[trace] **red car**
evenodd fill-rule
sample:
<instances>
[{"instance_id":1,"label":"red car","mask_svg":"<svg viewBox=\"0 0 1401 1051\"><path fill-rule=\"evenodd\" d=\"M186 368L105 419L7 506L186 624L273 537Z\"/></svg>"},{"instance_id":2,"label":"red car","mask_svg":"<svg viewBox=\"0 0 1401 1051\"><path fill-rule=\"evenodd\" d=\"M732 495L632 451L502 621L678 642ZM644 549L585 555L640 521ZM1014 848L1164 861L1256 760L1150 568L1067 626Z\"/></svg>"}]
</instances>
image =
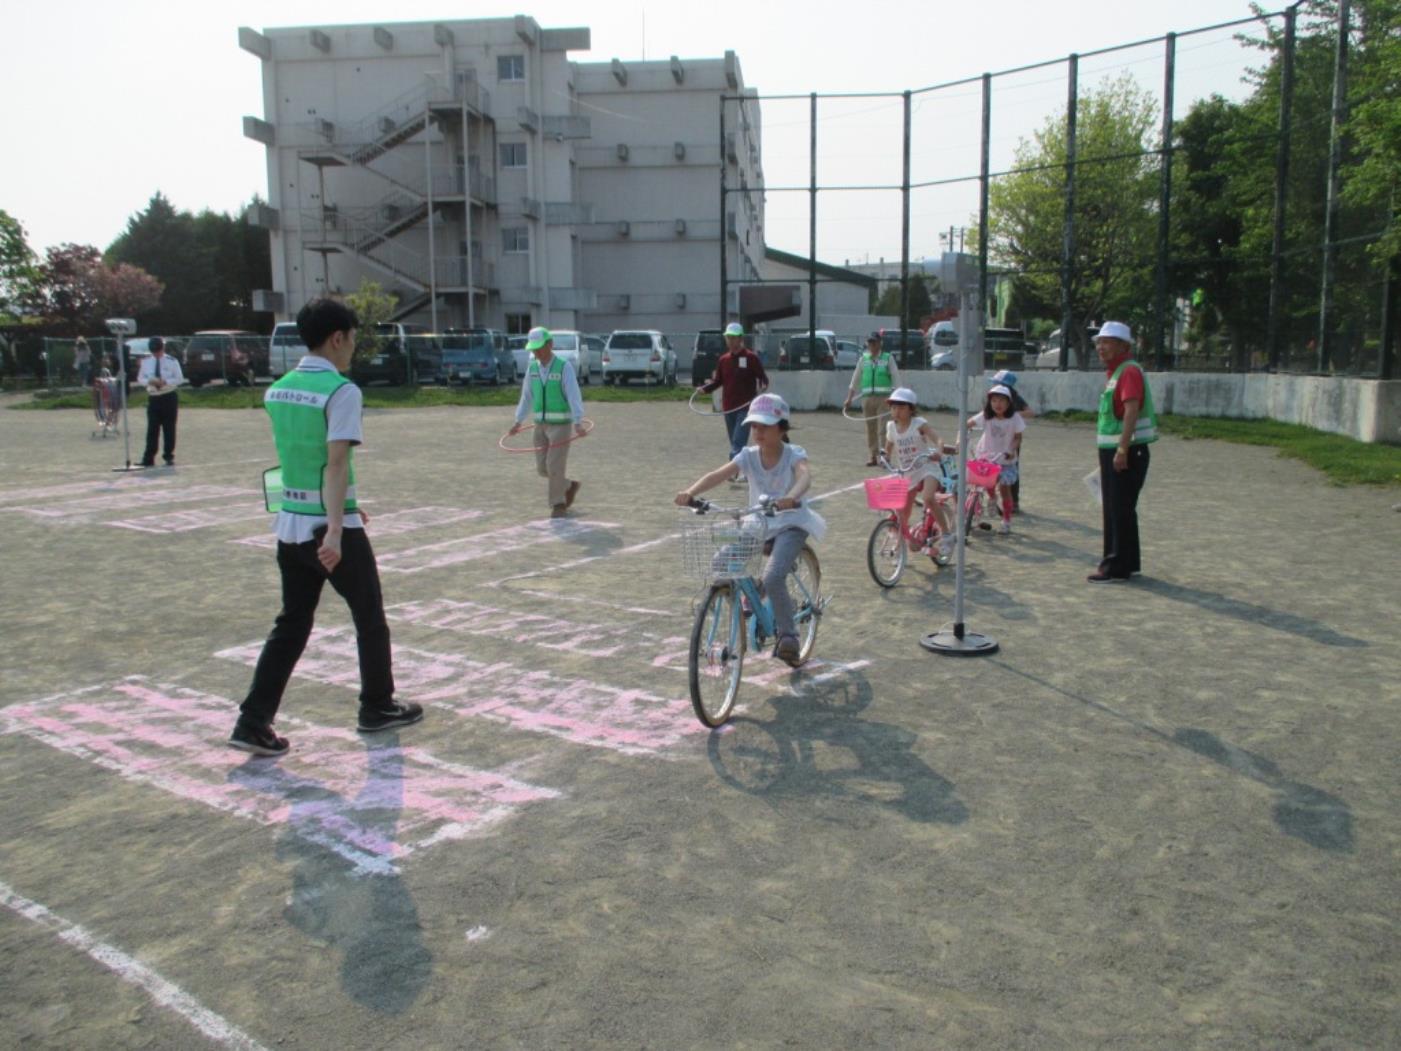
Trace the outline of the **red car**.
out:
<instances>
[{"instance_id":1,"label":"red car","mask_svg":"<svg viewBox=\"0 0 1401 1051\"><path fill-rule=\"evenodd\" d=\"M223 379L230 386L239 385L252 386L257 376L267 376L269 372L269 338L251 332L234 330L209 330L196 333L185 348L184 371L187 382L195 388L213 380Z\"/></svg>"}]
</instances>

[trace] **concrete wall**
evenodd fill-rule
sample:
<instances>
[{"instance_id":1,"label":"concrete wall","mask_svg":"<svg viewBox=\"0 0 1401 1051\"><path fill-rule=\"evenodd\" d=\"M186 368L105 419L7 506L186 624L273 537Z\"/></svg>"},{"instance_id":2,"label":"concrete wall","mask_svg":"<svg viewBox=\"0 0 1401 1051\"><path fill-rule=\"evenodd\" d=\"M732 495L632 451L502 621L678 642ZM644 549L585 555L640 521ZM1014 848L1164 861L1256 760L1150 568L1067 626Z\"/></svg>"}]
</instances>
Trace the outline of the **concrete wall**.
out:
<instances>
[{"instance_id":1,"label":"concrete wall","mask_svg":"<svg viewBox=\"0 0 1401 1051\"><path fill-rule=\"evenodd\" d=\"M1270 419L1307 426L1369 442L1401 443L1401 381L1265 374L1148 373L1158 411L1183 415L1253 419ZM1034 409L1043 412L1073 410L1096 411L1105 377L1099 372L1021 373L1017 387ZM772 388L798 410L841 407L851 375L843 372L770 373ZM913 389L925 407L951 408L957 405L956 373L948 371L902 373L902 382ZM976 377L968 401L972 412L987 387L987 376Z\"/></svg>"}]
</instances>

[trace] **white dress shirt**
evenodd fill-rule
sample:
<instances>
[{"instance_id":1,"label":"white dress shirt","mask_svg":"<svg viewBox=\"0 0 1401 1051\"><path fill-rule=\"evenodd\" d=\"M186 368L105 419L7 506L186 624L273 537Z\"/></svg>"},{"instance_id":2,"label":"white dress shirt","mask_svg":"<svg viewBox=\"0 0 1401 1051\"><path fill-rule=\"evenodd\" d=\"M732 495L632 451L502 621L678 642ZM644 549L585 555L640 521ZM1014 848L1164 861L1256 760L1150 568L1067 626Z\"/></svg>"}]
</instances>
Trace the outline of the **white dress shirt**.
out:
<instances>
[{"instance_id":1,"label":"white dress shirt","mask_svg":"<svg viewBox=\"0 0 1401 1051\"><path fill-rule=\"evenodd\" d=\"M336 389L326 405L327 441L347 440L353 446L362 443L362 426L363 394L353 382L348 382ZM294 545L313 540L315 530L329 523L325 516L296 514L283 510L278 513L275 525L277 540ZM298 371L316 371L335 370L333 363L323 357L308 352L297 365ZM346 513L343 517L343 529L363 528L363 521L359 513Z\"/></svg>"},{"instance_id":2,"label":"white dress shirt","mask_svg":"<svg viewBox=\"0 0 1401 1051\"><path fill-rule=\"evenodd\" d=\"M183 372L179 362L169 354L162 353L157 363L157 355L153 353L144 358L139 368L136 384L146 386L149 397L156 397L172 394L184 381ZM156 389L151 386L151 381L157 377L159 364L159 378L167 385Z\"/></svg>"}]
</instances>

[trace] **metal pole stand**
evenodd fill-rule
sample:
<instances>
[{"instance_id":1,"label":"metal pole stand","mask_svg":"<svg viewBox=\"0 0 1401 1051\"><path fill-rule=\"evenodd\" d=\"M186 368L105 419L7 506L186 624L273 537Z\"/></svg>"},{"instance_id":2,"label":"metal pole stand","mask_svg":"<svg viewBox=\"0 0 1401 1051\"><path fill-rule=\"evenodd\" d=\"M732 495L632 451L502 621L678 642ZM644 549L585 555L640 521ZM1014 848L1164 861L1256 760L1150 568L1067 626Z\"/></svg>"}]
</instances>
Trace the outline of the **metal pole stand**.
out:
<instances>
[{"instance_id":1,"label":"metal pole stand","mask_svg":"<svg viewBox=\"0 0 1401 1051\"><path fill-rule=\"evenodd\" d=\"M136 333L135 323L128 319L112 319L107 321L108 328L115 335L117 343L118 373L117 381L121 395L121 406L122 428L125 450L125 466L111 468L113 472L123 473L143 470L137 465L132 465L130 458L131 445L127 401L127 369L125 343L125 336Z\"/></svg>"},{"instance_id":2,"label":"metal pole stand","mask_svg":"<svg viewBox=\"0 0 1401 1051\"><path fill-rule=\"evenodd\" d=\"M972 256L960 253L945 253L943 271L945 278L953 271L961 296L960 319L960 350L957 380L959 395L958 489L956 515L956 585L953 623L937 631L923 636L919 644L929 652L958 656L979 656L997 653L999 643L989 636L966 630L964 620L965 559L966 555L966 516L963 510L967 500L968 418L967 393L971 377L970 359L976 359L978 376L982 373L983 350L981 309L970 309L977 301L975 264Z\"/></svg>"}]
</instances>

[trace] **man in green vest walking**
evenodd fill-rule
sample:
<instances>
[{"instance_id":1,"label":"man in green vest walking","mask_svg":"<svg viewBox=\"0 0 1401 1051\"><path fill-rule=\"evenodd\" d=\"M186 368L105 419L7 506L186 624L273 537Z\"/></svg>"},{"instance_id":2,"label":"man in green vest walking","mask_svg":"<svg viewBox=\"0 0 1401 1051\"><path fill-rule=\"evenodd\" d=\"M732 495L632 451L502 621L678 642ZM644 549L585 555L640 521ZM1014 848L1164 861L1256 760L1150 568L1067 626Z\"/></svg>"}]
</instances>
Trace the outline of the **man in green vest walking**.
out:
<instances>
[{"instance_id":1,"label":"man in green vest walking","mask_svg":"<svg viewBox=\"0 0 1401 1051\"><path fill-rule=\"evenodd\" d=\"M322 588L328 580L350 609L356 633L361 684L358 730L367 734L416 723L424 716L420 704L395 702L389 635L375 557L364 528L366 516L359 510L352 449L361 442L362 395L358 387L341 374L349 369L359 320L352 309L331 299L319 299L306 304L297 317L298 333L309 350L298 366L271 386L263 399L272 424L281 475L280 491L268 493L270 505L277 501L277 559L281 577L282 609L259 657L252 684L228 744L257 755L276 756L288 751L289 741L275 733L272 726L288 681L308 641Z\"/></svg>"},{"instance_id":2,"label":"man in green vest walking","mask_svg":"<svg viewBox=\"0 0 1401 1051\"><path fill-rule=\"evenodd\" d=\"M887 415L886 400L892 390L901 386L899 371L893 356L882 350L882 341L879 332L874 332L867 338L867 348L861 356L853 373L843 408L848 409L858 393L862 400L862 414L865 420L869 457L866 466L875 466L883 441L883 430L880 426L881 417Z\"/></svg>"},{"instance_id":3,"label":"man in green vest walking","mask_svg":"<svg viewBox=\"0 0 1401 1051\"><path fill-rule=\"evenodd\" d=\"M514 435L523 429L528 418L533 422L537 472L548 480L547 494L553 519L564 517L574 502L581 484L565 476L571 434L582 438L587 432L582 425L583 407L574 367L564 358L554 355L552 335L546 327L531 328L527 338L527 349L535 356L527 368L513 426L508 434Z\"/></svg>"},{"instance_id":4,"label":"man in green vest walking","mask_svg":"<svg viewBox=\"0 0 1401 1051\"><path fill-rule=\"evenodd\" d=\"M1097 439L1103 515L1103 556L1097 570L1086 578L1093 583L1124 582L1140 570L1140 549L1136 507L1149 465L1149 445L1157 440L1157 423L1152 396L1141 367L1132 358L1132 337L1128 324L1107 320L1096 335L1095 347L1109 379L1101 394L1097 426Z\"/></svg>"}]
</instances>

